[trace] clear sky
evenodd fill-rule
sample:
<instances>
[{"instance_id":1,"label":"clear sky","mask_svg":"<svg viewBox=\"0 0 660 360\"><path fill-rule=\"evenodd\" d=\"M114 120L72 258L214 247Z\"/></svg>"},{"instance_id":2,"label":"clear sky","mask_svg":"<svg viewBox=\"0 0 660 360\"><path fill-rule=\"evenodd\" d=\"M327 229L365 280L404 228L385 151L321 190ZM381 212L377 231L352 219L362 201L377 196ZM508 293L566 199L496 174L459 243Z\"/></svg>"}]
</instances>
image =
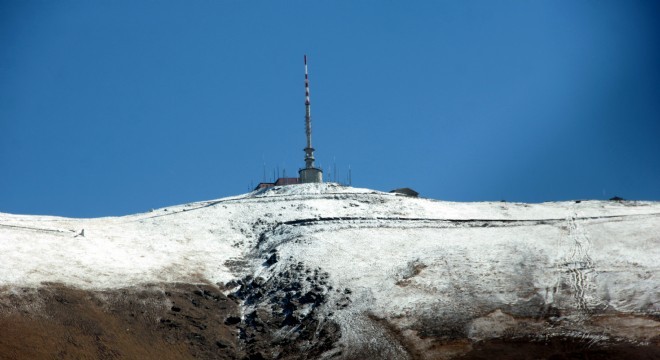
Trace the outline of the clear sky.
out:
<instances>
[{"instance_id":1,"label":"clear sky","mask_svg":"<svg viewBox=\"0 0 660 360\"><path fill-rule=\"evenodd\" d=\"M128 214L165 206L244 193L263 179L264 167L269 181L277 170L293 176L305 164L303 54L308 53L315 154L327 178L345 180L351 166L353 186L385 190L409 186L426 197L455 201L499 200L533 202L575 199L607 199L616 195L629 199L660 200L660 6L658 1L435 1L234 1L211 0L178 1L0 0L0 212L88 217Z\"/></svg>"}]
</instances>

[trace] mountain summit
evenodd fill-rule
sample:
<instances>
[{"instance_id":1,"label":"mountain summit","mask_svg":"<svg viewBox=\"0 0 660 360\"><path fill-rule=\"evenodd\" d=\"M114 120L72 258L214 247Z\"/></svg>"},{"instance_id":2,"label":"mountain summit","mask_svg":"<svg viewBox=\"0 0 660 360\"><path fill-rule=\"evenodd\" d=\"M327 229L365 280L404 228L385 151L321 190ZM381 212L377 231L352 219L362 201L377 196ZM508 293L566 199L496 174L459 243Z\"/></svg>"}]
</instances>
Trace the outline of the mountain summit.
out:
<instances>
[{"instance_id":1,"label":"mountain summit","mask_svg":"<svg viewBox=\"0 0 660 360\"><path fill-rule=\"evenodd\" d=\"M129 216L87 219L0 214L0 358L135 358L362 359L547 358L652 358L660 356L660 284L658 280L660 251L660 203L631 201L591 201L532 204L497 202L461 203L439 201L327 183L272 187L234 197L169 207Z\"/></svg>"}]
</instances>

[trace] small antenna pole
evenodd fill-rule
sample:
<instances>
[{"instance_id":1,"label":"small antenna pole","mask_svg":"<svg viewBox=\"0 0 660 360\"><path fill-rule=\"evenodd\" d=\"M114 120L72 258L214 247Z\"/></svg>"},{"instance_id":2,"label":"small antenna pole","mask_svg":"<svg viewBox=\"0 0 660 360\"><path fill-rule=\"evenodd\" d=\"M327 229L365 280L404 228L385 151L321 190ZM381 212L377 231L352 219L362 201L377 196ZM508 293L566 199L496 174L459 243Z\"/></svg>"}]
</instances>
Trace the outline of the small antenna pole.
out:
<instances>
[{"instance_id":1,"label":"small antenna pole","mask_svg":"<svg viewBox=\"0 0 660 360\"><path fill-rule=\"evenodd\" d=\"M348 178L349 186L352 186L352 174L350 165L349 164L348 174Z\"/></svg>"},{"instance_id":2,"label":"small antenna pole","mask_svg":"<svg viewBox=\"0 0 660 360\"><path fill-rule=\"evenodd\" d=\"M333 168L334 166L333 173L333 181L336 182L337 182L337 170L336 161L336 157L333 157Z\"/></svg>"}]
</instances>

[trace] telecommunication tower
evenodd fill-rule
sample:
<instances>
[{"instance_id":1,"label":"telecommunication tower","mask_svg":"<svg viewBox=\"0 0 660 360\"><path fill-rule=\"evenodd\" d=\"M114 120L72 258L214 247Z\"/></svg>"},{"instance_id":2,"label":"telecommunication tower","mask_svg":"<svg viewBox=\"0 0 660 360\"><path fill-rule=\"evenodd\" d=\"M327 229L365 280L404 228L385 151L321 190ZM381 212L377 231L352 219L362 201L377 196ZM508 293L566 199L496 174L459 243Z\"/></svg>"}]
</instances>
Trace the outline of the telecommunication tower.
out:
<instances>
[{"instance_id":1,"label":"telecommunication tower","mask_svg":"<svg viewBox=\"0 0 660 360\"><path fill-rule=\"evenodd\" d=\"M306 143L306 148L304 149L305 155L305 168L299 170L300 183L322 183L323 181L322 177L323 173L321 169L315 167L314 149L312 146L312 139L311 116L310 104L309 81L307 65L307 58L304 54L305 78L305 104L306 112L305 117Z\"/></svg>"}]
</instances>

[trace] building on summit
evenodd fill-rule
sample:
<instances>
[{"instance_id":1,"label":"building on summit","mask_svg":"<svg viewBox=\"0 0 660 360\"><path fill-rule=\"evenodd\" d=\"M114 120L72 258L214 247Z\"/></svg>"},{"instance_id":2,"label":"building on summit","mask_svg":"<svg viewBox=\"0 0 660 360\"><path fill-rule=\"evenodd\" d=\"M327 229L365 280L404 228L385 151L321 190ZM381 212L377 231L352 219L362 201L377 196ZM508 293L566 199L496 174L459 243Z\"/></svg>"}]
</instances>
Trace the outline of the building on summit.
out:
<instances>
[{"instance_id":1,"label":"building on summit","mask_svg":"<svg viewBox=\"0 0 660 360\"><path fill-rule=\"evenodd\" d=\"M278 186L290 185L299 184L301 183L299 178L284 177L280 177L274 182L260 182L254 190L258 190L271 187Z\"/></svg>"}]
</instances>

